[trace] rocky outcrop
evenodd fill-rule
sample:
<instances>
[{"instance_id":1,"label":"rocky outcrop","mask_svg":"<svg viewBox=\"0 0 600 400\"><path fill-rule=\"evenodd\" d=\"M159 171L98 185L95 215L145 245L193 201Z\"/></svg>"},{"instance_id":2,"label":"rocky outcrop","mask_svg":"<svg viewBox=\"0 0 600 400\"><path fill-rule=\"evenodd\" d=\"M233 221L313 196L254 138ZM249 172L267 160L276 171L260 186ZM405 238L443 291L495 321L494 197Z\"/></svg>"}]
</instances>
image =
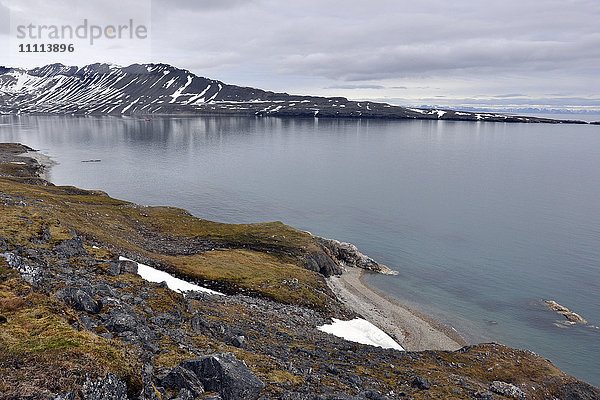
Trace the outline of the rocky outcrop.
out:
<instances>
[{"instance_id":1,"label":"rocky outcrop","mask_svg":"<svg viewBox=\"0 0 600 400\"><path fill-rule=\"evenodd\" d=\"M75 391L71 391L58 394L54 397L54 400L128 400L126 384L118 377L120 376L110 373L103 377L99 377L93 380L88 377L87 378L81 389L81 397L79 397Z\"/></svg>"},{"instance_id":2,"label":"rocky outcrop","mask_svg":"<svg viewBox=\"0 0 600 400\"><path fill-rule=\"evenodd\" d=\"M84 384L82 388L83 396L85 400L127 400L127 388L124 382L116 374L109 373L106 377L93 380L88 379Z\"/></svg>"},{"instance_id":3,"label":"rocky outcrop","mask_svg":"<svg viewBox=\"0 0 600 400\"><path fill-rule=\"evenodd\" d=\"M318 238L318 240L326 252L334 261L337 266L342 267L354 267L363 269L384 274L394 274L396 273L386 266L378 263L371 258L359 252L356 246L350 243L337 241L339 240L322 238ZM336 271L332 274L337 274L341 273L340 268L331 270Z\"/></svg>"},{"instance_id":4,"label":"rocky outcrop","mask_svg":"<svg viewBox=\"0 0 600 400\"><path fill-rule=\"evenodd\" d=\"M323 251L317 251L306 254L304 261L304 267L309 270L317 272L327 277L334 275L340 275L343 271L341 265L336 259L331 256L329 251L324 247Z\"/></svg>"},{"instance_id":5,"label":"rocky outcrop","mask_svg":"<svg viewBox=\"0 0 600 400\"><path fill-rule=\"evenodd\" d=\"M505 396L510 397L521 400L526 400L526 395L521 389L514 385L509 383L498 381L493 381L490 385L489 391Z\"/></svg>"},{"instance_id":6,"label":"rocky outcrop","mask_svg":"<svg viewBox=\"0 0 600 400\"><path fill-rule=\"evenodd\" d=\"M96 301L90 291L86 291L85 289L73 287L66 287L58 290L55 294L58 298L62 300L65 304L70 305L77 310L93 314L97 314L101 310L102 306L100 302Z\"/></svg>"}]
</instances>

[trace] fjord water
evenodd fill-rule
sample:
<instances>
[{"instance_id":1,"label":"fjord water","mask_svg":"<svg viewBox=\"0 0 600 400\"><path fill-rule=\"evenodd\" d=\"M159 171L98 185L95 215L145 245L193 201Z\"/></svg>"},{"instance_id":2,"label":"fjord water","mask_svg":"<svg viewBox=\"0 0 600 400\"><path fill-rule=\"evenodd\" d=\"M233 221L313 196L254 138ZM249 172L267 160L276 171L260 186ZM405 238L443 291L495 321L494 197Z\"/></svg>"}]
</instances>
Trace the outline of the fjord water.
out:
<instances>
[{"instance_id":1,"label":"fjord water","mask_svg":"<svg viewBox=\"0 0 600 400\"><path fill-rule=\"evenodd\" d=\"M135 118L47 117L3 117L0 121L0 140L21 142L48 154L59 164L52 168L51 179L57 184L104 190L114 197L149 205L171 205L186 208L198 217L232 223L279 220L312 233L355 243L362 251L399 272L397 276L366 275L365 281L379 290L457 329L470 342L493 341L532 350L554 362L561 370L600 386L600 328L600 294L600 126L423 121L245 118L154 118L150 121ZM553 299L588 319L588 326L566 327L560 317L543 306L540 299Z\"/></svg>"}]
</instances>

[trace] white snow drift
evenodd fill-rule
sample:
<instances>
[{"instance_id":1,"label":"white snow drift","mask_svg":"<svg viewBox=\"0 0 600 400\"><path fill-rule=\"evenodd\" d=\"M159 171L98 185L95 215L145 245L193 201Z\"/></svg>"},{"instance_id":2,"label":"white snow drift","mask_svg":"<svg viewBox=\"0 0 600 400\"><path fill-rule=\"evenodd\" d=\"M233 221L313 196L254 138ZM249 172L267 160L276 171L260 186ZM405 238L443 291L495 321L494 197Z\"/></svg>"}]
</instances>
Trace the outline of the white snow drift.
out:
<instances>
[{"instance_id":1,"label":"white snow drift","mask_svg":"<svg viewBox=\"0 0 600 400\"><path fill-rule=\"evenodd\" d=\"M165 281L169 289L182 293L189 291L196 291L219 295L224 295L224 294L213 290L196 285L175 277L165 272L161 271L140 263L137 263L138 267L138 274L147 281L159 283ZM120 256L118 260L134 261L124 257Z\"/></svg>"},{"instance_id":2,"label":"white snow drift","mask_svg":"<svg viewBox=\"0 0 600 400\"><path fill-rule=\"evenodd\" d=\"M404 349L388 335L380 329L371 323L363 319L357 318L349 321L345 321L333 318L333 323L329 325L323 325L317 329L354 342L385 348L390 348L404 351Z\"/></svg>"}]
</instances>

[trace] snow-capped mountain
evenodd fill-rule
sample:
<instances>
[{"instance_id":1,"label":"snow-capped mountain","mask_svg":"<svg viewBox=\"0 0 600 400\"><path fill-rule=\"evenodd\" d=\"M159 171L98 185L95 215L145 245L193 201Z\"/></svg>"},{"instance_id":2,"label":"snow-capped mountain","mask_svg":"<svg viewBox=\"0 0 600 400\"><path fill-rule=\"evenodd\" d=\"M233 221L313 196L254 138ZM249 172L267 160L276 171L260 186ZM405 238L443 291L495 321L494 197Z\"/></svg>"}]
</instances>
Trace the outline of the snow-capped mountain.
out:
<instances>
[{"instance_id":1,"label":"snow-capped mountain","mask_svg":"<svg viewBox=\"0 0 600 400\"><path fill-rule=\"evenodd\" d=\"M504 121L509 122L559 122L549 119L509 116L492 113L461 112L449 110L410 108L389 105L384 103L351 101L341 97L331 98L291 95L232 85L198 76L188 71L163 64L135 64L125 67L108 64L93 64L81 67L53 64L28 70L24 69L0 67L0 114L21 114L26 113L49 114L106 115L191 114L276 116L394 118Z\"/></svg>"}]
</instances>

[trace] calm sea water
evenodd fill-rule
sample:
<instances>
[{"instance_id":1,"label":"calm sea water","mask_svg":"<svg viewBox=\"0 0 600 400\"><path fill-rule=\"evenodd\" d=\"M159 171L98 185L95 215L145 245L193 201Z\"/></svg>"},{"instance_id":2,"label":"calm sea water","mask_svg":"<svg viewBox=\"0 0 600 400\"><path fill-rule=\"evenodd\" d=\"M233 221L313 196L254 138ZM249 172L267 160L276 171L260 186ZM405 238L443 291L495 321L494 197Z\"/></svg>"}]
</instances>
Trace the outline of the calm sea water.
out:
<instances>
[{"instance_id":1,"label":"calm sea water","mask_svg":"<svg viewBox=\"0 0 600 400\"><path fill-rule=\"evenodd\" d=\"M600 126L517 124L434 121L400 121L251 118L154 118L150 121L132 118L4 117L0 119L0 140L22 142L52 156L59 163L51 170L54 183L108 191L111 196L149 205L173 205L186 208L198 217L233 223L278 220L316 234L355 243L363 252L399 271L398 277L367 275L367 282L394 297L453 326L471 342L494 341L532 350L554 362L562 370L600 386L600 328L555 326L559 317L542 306L540 299L553 299L586 317L590 325L600 326ZM102 162L81 163L92 158Z\"/></svg>"}]
</instances>

